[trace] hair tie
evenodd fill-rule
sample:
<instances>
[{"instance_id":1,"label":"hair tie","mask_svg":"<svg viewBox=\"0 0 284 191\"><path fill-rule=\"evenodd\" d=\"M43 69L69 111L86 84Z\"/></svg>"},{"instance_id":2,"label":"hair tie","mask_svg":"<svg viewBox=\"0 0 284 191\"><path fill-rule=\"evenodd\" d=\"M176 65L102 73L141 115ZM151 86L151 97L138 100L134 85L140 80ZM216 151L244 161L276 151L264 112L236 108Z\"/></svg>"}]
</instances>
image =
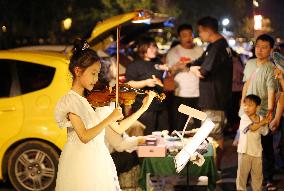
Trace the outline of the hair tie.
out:
<instances>
[{"instance_id":1,"label":"hair tie","mask_svg":"<svg viewBox=\"0 0 284 191\"><path fill-rule=\"evenodd\" d=\"M89 48L90 46L87 41L85 41L83 47L82 46L82 51L84 51L84 50Z\"/></svg>"},{"instance_id":2,"label":"hair tie","mask_svg":"<svg viewBox=\"0 0 284 191\"><path fill-rule=\"evenodd\" d=\"M83 51L89 48L90 46L86 40L79 40L79 39L75 41L74 50L74 52L78 52Z\"/></svg>"}]
</instances>

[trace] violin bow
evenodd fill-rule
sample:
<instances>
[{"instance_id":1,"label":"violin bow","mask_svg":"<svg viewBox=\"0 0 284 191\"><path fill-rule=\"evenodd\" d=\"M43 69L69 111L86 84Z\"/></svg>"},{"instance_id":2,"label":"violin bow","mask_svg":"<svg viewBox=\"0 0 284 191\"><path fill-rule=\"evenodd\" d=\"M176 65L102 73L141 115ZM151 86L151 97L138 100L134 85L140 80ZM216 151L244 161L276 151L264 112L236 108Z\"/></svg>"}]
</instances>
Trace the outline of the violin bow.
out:
<instances>
[{"instance_id":1,"label":"violin bow","mask_svg":"<svg viewBox=\"0 0 284 191\"><path fill-rule=\"evenodd\" d=\"M120 49L120 26L118 26L117 29L117 59L116 63L117 61L116 65L117 63L116 67L117 65L116 81L116 108L119 107L119 99L118 101L119 95L119 63L120 57L119 53Z\"/></svg>"}]
</instances>

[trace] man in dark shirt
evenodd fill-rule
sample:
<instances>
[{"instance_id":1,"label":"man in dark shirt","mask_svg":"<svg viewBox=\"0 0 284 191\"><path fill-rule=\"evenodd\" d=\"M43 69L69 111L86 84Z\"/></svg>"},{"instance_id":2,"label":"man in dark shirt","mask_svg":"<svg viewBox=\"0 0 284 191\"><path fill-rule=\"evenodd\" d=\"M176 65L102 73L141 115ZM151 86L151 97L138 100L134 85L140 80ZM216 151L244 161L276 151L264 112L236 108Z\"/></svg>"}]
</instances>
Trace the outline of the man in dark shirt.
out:
<instances>
[{"instance_id":1,"label":"man in dark shirt","mask_svg":"<svg viewBox=\"0 0 284 191\"><path fill-rule=\"evenodd\" d=\"M231 50L223 36L218 32L218 22L215 18L209 17L204 17L198 21L198 29L200 38L205 42L208 42L209 44L206 50L200 58L189 65L190 69L194 74L200 78L200 82L199 86L200 90L199 106L215 124L215 127L211 133L211 136L217 141L219 145L220 151L222 151L224 143L223 134L224 123L225 117L225 110L230 101L231 97L232 89L232 61ZM222 156L222 152L218 152L217 165L219 170Z\"/></svg>"}]
</instances>

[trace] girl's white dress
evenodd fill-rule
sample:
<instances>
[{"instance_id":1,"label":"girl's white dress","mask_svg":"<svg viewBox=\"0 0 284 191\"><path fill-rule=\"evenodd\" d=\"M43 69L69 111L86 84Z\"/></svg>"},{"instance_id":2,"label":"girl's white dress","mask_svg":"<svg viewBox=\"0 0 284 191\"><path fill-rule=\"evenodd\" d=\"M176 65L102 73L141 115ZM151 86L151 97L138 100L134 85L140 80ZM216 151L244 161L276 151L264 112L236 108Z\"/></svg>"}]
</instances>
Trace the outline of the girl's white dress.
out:
<instances>
[{"instance_id":1,"label":"girl's white dress","mask_svg":"<svg viewBox=\"0 0 284 191\"><path fill-rule=\"evenodd\" d=\"M66 115L71 112L79 116L87 129L93 127L102 121L106 117L103 107L95 111L93 109L86 99L75 92L71 90L60 99L56 107L55 116L56 120L60 127L66 127L68 134L67 142L64 147L60 156L56 184L56 191L116 191L120 189L115 166L108 149L106 146L104 141L105 137L105 132L104 130L92 140L86 144L81 142Z\"/></svg>"}]
</instances>

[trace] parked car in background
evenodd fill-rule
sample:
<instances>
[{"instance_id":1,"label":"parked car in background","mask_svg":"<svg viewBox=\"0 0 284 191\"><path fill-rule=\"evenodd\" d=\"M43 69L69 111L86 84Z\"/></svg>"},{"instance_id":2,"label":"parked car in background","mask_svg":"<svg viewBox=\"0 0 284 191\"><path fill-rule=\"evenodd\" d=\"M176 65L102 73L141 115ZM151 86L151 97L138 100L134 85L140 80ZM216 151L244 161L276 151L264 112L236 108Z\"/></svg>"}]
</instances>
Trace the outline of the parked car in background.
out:
<instances>
[{"instance_id":1,"label":"parked car in background","mask_svg":"<svg viewBox=\"0 0 284 191\"><path fill-rule=\"evenodd\" d=\"M62 148L66 140L66 130L59 129L54 119L54 108L58 99L67 92L71 84L70 76L68 70L68 58L62 54L46 52L20 51L0 51L0 154L0 179L9 179L14 187L18 190L49 190L55 186L55 180L60 149Z\"/></svg>"}]
</instances>

